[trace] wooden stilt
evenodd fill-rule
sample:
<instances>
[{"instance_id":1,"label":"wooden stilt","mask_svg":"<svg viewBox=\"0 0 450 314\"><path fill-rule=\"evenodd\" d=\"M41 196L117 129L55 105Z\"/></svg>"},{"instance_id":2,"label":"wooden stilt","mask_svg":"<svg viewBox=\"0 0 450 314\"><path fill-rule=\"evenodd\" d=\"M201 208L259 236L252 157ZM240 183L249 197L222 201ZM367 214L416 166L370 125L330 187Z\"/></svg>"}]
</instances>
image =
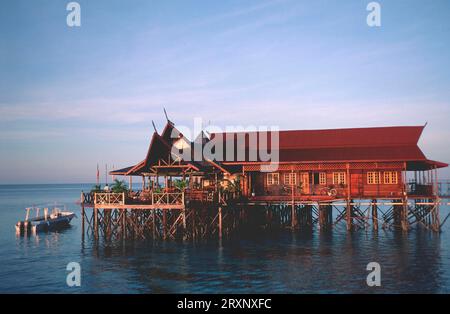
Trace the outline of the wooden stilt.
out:
<instances>
[{"instance_id":1,"label":"wooden stilt","mask_svg":"<svg viewBox=\"0 0 450 314\"><path fill-rule=\"evenodd\" d=\"M349 199L347 199L346 213L346 217L347 229L348 231L352 230L352 214L353 209L351 204L351 200Z\"/></svg>"},{"instance_id":2,"label":"wooden stilt","mask_svg":"<svg viewBox=\"0 0 450 314\"><path fill-rule=\"evenodd\" d=\"M291 207L291 228L294 229L295 229L296 225L295 204L296 203L292 202Z\"/></svg>"},{"instance_id":3,"label":"wooden stilt","mask_svg":"<svg viewBox=\"0 0 450 314\"><path fill-rule=\"evenodd\" d=\"M192 237L194 241L196 238L196 212L194 208L190 208L192 219L191 217L192 225Z\"/></svg>"},{"instance_id":4,"label":"wooden stilt","mask_svg":"<svg viewBox=\"0 0 450 314\"><path fill-rule=\"evenodd\" d=\"M401 227L403 231L408 231L409 227L408 214L409 210L408 203L408 199L405 197L403 200L402 210L401 221Z\"/></svg>"},{"instance_id":5,"label":"wooden stilt","mask_svg":"<svg viewBox=\"0 0 450 314\"><path fill-rule=\"evenodd\" d=\"M156 209L153 209L152 212L152 229L153 239L157 238L156 237Z\"/></svg>"},{"instance_id":6,"label":"wooden stilt","mask_svg":"<svg viewBox=\"0 0 450 314\"><path fill-rule=\"evenodd\" d=\"M222 239L222 207L219 207L218 210L218 223L219 239Z\"/></svg>"},{"instance_id":7,"label":"wooden stilt","mask_svg":"<svg viewBox=\"0 0 450 314\"><path fill-rule=\"evenodd\" d=\"M377 202L376 200L372 200L372 220L373 228L374 230L378 230L378 211Z\"/></svg>"},{"instance_id":8,"label":"wooden stilt","mask_svg":"<svg viewBox=\"0 0 450 314\"><path fill-rule=\"evenodd\" d=\"M167 237L167 227L166 229L167 223L167 214L165 209L162 209L163 219L162 223L163 237L164 241Z\"/></svg>"},{"instance_id":9,"label":"wooden stilt","mask_svg":"<svg viewBox=\"0 0 450 314\"><path fill-rule=\"evenodd\" d=\"M84 202L82 202L81 205L81 215L82 221L81 219L82 227L82 234L84 237L85 229L85 213Z\"/></svg>"},{"instance_id":10,"label":"wooden stilt","mask_svg":"<svg viewBox=\"0 0 450 314\"><path fill-rule=\"evenodd\" d=\"M122 237L125 239L127 236L127 228L126 223L127 213L127 209L123 209L122 214L121 225L122 223L122 228L121 233L122 231Z\"/></svg>"},{"instance_id":11,"label":"wooden stilt","mask_svg":"<svg viewBox=\"0 0 450 314\"><path fill-rule=\"evenodd\" d=\"M111 209L105 209L104 212L104 227L106 235L108 240L111 238L111 222L112 224L111 217Z\"/></svg>"},{"instance_id":12,"label":"wooden stilt","mask_svg":"<svg viewBox=\"0 0 450 314\"><path fill-rule=\"evenodd\" d=\"M94 212L93 210L94 218L94 235L97 240L99 237L99 225L98 212L98 208L96 207L94 207Z\"/></svg>"},{"instance_id":13,"label":"wooden stilt","mask_svg":"<svg viewBox=\"0 0 450 314\"><path fill-rule=\"evenodd\" d=\"M398 205L398 203L400 203L403 201L401 200L394 200L391 202L396 203L396 205L393 206L393 222L394 228L399 229L403 228L403 212L404 210L403 205Z\"/></svg>"}]
</instances>

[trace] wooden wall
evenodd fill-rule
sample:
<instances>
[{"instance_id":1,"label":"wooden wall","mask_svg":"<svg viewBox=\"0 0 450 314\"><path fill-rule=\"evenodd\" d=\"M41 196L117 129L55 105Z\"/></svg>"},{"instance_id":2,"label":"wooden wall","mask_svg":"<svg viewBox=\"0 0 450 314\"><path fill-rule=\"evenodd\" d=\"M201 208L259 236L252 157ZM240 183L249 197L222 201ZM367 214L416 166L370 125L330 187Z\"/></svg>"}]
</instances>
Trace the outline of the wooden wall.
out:
<instances>
[{"instance_id":1,"label":"wooden wall","mask_svg":"<svg viewBox=\"0 0 450 314\"><path fill-rule=\"evenodd\" d=\"M315 170L309 171L295 171L297 183L298 184L301 174L308 173L308 184L303 185L304 188L301 194L308 195L319 195L326 193L326 189L333 188L338 191L338 196L347 196L350 189L350 197L358 198L359 197L398 197L403 195L404 188L402 172L402 169L392 170L394 169L359 170L353 169L349 171L349 178L346 170L338 169L340 170L329 170L319 171ZM290 195L290 186L285 184L284 179L284 174L293 172L291 171L279 171L279 185L267 185L267 173L253 172L248 173L247 178L251 177L251 180L249 193L255 193L255 196L276 195ZM384 171L397 172L397 184L384 184ZM380 172L381 183L377 184L368 184L367 173L370 171ZM333 172L344 172L346 179L346 185L333 184ZM321 185L316 181L318 176L313 174L321 172L326 173L326 185ZM300 194L300 189L296 188L296 195Z\"/></svg>"}]
</instances>

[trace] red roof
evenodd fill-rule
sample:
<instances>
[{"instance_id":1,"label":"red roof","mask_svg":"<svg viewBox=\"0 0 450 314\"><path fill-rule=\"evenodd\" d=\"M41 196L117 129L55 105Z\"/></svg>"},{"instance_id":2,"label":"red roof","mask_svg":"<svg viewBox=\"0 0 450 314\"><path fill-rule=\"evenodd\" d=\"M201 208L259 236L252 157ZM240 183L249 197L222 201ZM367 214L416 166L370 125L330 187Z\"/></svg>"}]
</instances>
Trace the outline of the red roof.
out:
<instances>
[{"instance_id":1,"label":"red roof","mask_svg":"<svg viewBox=\"0 0 450 314\"><path fill-rule=\"evenodd\" d=\"M425 126L398 126L396 127L354 128L342 129L312 130L301 130L279 131L279 162L285 162L356 161L424 161L429 162L417 144ZM258 148L259 140L256 147L250 139L253 135L254 139L265 135L258 132L249 132L245 133L215 133L211 135L211 139L221 136L225 152L227 143L235 146L235 157L237 148L245 148L247 161L250 152ZM238 135L245 136L245 147L237 139ZM268 148L271 144L271 136L266 132ZM433 164L439 167L447 166L443 163L436 162Z\"/></svg>"},{"instance_id":2,"label":"red roof","mask_svg":"<svg viewBox=\"0 0 450 314\"><path fill-rule=\"evenodd\" d=\"M297 149L284 149L280 151L280 160L286 161L309 161L313 160L328 161L364 161L383 160L398 161L421 160L426 159L421 150L416 146L411 145L407 146L384 146L362 147L345 147L319 148Z\"/></svg>"},{"instance_id":3,"label":"red roof","mask_svg":"<svg viewBox=\"0 0 450 314\"><path fill-rule=\"evenodd\" d=\"M278 150L279 154L279 162L283 163L300 162L345 162L368 161L386 161L407 162L407 170L422 170L449 166L445 163L428 160L417 144L425 126L398 126L392 127L356 128L317 130L291 130L278 132L279 140ZM114 171L118 174L135 175L143 171L147 171L161 158L170 153L171 145L174 140L171 135L176 134L175 139L183 136L175 127L173 123L168 121L161 135L154 133L145 159L135 166ZM249 159L249 153L258 148L259 142L250 141L251 137L258 139L264 135L257 132L239 133L211 133L211 139L222 141L225 158L227 144L235 145L235 160L222 162L214 160L204 163L220 168L232 164L240 164L254 161ZM245 149L246 157L243 161L237 159L237 147ZM238 141L238 135L245 135L245 143ZM202 167L202 163L190 162L196 168ZM268 147L271 143L270 136L266 132Z\"/></svg>"},{"instance_id":4,"label":"red roof","mask_svg":"<svg viewBox=\"0 0 450 314\"><path fill-rule=\"evenodd\" d=\"M362 147L385 146L393 146L416 145L422 133L424 126L403 126L401 127L384 127L362 128L335 129L315 130L295 130L279 131L279 149L285 149L323 148L334 147ZM237 134L246 134L246 146L248 147L248 139L250 135L260 136L260 132L237 132L235 133L212 133L211 138L222 135L224 142L227 137L234 137L235 141ZM268 142L270 145L270 136L267 136Z\"/></svg>"}]
</instances>

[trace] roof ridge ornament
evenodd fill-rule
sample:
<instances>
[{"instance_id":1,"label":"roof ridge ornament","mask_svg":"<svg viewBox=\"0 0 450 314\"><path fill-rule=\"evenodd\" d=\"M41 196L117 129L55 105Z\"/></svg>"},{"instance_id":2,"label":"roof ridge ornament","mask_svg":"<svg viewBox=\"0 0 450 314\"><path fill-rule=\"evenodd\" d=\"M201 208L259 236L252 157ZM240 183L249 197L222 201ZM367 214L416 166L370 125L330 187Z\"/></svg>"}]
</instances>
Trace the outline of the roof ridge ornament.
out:
<instances>
[{"instance_id":1,"label":"roof ridge ornament","mask_svg":"<svg viewBox=\"0 0 450 314\"><path fill-rule=\"evenodd\" d=\"M174 124L168 117L168 115L166 109L163 107L164 114L167 121L167 123L172 124L170 125L174 125Z\"/></svg>"}]
</instances>

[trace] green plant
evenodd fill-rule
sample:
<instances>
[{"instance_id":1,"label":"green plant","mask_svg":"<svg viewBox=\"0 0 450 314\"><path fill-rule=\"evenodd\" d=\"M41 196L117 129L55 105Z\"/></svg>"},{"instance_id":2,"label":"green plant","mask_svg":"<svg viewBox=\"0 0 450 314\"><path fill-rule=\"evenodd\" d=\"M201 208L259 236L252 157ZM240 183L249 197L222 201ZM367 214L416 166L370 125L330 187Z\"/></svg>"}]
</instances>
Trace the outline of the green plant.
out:
<instances>
[{"instance_id":1,"label":"green plant","mask_svg":"<svg viewBox=\"0 0 450 314\"><path fill-rule=\"evenodd\" d=\"M97 184L93 186L91 190L91 193L98 193L102 191L101 185L99 184Z\"/></svg>"},{"instance_id":2,"label":"green plant","mask_svg":"<svg viewBox=\"0 0 450 314\"><path fill-rule=\"evenodd\" d=\"M162 188L158 186L157 186L153 188L153 192L156 193L162 193Z\"/></svg>"},{"instance_id":3,"label":"green plant","mask_svg":"<svg viewBox=\"0 0 450 314\"><path fill-rule=\"evenodd\" d=\"M187 188L188 184L187 180L177 179L176 178L173 182L173 186L178 190L180 191L184 191Z\"/></svg>"},{"instance_id":4,"label":"green plant","mask_svg":"<svg viewBox=\"0 0 450 314\"><path fill-rule=\"evenodd\" d=\"M124 180L121 180L115 179L114 182L111 187L111 191L115 193L123 193L128 191L128 188Z\"/></svg>"},{"instance_id":5,"label":"green plant","mask_svg":"<svg viewBox=\"0 0 450 314\"><path fill-rule=\"evenodd\" d=\"M228 183L225 189L223 189L227 192L231 193L235 193L239 194L241 191L241 181L240 177L238 177L234 180L230 180L228 179L226 180Z\"/></svg>"}]
</instances>

